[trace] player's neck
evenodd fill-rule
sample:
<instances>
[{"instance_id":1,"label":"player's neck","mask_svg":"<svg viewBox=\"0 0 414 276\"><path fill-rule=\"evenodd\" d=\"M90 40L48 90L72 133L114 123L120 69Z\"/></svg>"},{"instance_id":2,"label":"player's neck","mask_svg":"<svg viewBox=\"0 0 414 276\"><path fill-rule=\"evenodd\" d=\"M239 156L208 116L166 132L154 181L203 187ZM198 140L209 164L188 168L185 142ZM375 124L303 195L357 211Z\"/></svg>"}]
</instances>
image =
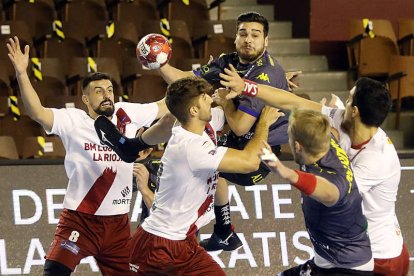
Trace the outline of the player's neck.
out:
<instances>
[{"instance_id":1,"label":"player's neck","mask_svg":"<svg viewBox=\"0 0 414 276\"><path fill-rule=\"evenodd\" d=\"M355 123L353 127L350 132L350 136L352 143L352 145L359 145L364 143L368 141L377 133L378 129L377 127L370 126L366 126L366 125L359 121L355 121Z\"/></svg>"},{"instance_id":2,"label":"player's neck","mask_svg":"<svg viewBox=\"0 0 414 276\"><path fill-rule=\"evenodd\" d=\"M200 135L202 135L205 129L205 125L206 123L200 120L196 119L193 119L184 124L182 124L182 127L186 130L193 133Z\"/></svg>"},{"instance_id":3,"label":"player's neck","mask_svg":"<svg viewBox=\"0 0 414 276\"><path fill-rule=\"evenodd\" d=\"M90 112L89 111L88 116L94 120L96 120L100 115L94 112ZM112 120L112 117L114 116L106 116L106 118L109 118L107 119Z\"/></svg>"},{"instance_id":4,"label":"player's neck","mask_svg":"<svg viewBox=\"0 0 414 276\"><path fill-rule=\"evenodd\" d=\"M303 157L303 161L305 165L309 165L314 164L326 155L328 151L324 151L314 155L307 154L304 156Z\"/></svg>"}]
</instances>

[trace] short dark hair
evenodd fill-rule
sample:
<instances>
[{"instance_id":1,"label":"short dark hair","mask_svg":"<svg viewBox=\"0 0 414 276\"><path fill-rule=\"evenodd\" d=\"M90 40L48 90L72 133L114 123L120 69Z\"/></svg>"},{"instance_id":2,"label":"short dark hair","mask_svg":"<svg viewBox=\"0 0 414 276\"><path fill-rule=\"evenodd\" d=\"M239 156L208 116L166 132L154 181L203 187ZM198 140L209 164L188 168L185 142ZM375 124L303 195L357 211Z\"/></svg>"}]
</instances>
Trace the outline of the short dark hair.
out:
<instances>
[{"instance_id":1,"label":"short dark hair","mask_svg":"<svg viewBox=\"0 0 414 276\"><path fill-rule=\"evenodd\" d=\"M237 31L238 31L240 24L244 22L256 22L262 24L264 29L264 37L267 37L268 35L269 29L269 25L268 21L265 17L260 14L256 12L247 12L239 15L237 19Z\"/></svg>"},{"instance_id":2,"label":"short dark hair","mask_svg":"<svg viewBox=\"0 0 414 276\"><path fill-rule=\"evenodd\" d=\"M107 73L99 72L93 72L95 73L90 73L88 76L83 79L82 88L84 94L86 89L86 88L92 81L103 80L111 80L111 78Z\"/></svg>"},{"instance_id":3,"label":"short dark hair","mask_svg":"<svg viewBox=\"0 0 414 276\"><path fill-rule=\"evenodd\" d=\"M213 90L212 86L205 80L201 78L195 77L187 77L178 80L170 84L167 89L166 96L166 103L167 107L172 114L182 123L186 123L189 119L189 108L193 105L195 100L202 94L210 94Z\"/></svg>"},{"instance_id":4,"label":"short dark hair","mask_svg":"<svg viewBox=\"0 0 414 276\"><path fill-rule=\"evenodd\" d=\"M378 81L368 78L364 77L357 80L355 85L356 87L355 92L353 96L352 102L352 106L358 107L359 112L362 123L368 126L372 126L379 127L383 123L389 112L391 108L392 102L391 97L389 92L384 84Z\"/></svg>"}]
</instances>

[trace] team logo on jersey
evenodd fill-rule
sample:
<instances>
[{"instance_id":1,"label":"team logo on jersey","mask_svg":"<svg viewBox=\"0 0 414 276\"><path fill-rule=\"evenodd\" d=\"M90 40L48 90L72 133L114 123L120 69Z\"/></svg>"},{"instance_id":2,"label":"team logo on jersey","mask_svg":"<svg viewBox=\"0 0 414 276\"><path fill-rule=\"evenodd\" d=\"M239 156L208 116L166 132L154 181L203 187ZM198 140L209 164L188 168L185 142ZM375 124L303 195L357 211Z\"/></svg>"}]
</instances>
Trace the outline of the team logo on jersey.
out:
<instances>
[{"instance_id":1,"label":"team logo on jersey","mask_svg":"<svg viewBox=\"0 0 414 276\"><path fill-rule=\"evenodd\" d=\"M130 193L130 189L128 186L124 188L121 192L122 196L125 197Z\"/></svg>"},{"instance_id":2,"label":"team logo on jersey","mask_svg":"<svg viewBox=\"0 0 414 276\"><path fill-rule=\"evenodd\" d=\"M139 269L139 265L137 265L129 263L129 266L130 270L134 272L138 272Z\"/></svg>"},{"instance_id":3,"label":"team logo on jersey","mask_svg":"<svg viewBox=\"0 0 414 276\"><path fill-rule=\"evenodd\" d=\"M263 81L267 81L266 82L270 83L270 81L268 76L269 75L265 73L261 73L260 75L255 78L259 79Z\"/></svg>"},{"instance_id":4,"label":"team logo on jersey","mask_svg":"<svg viewBox=\"0 0 414 276\"><path fill-rule=\"evenodd\" d=\"M112 146L114 146L106 137L105 131L104 133L101 129L100 132L101 130L101 135L102 139L101 137L102 142L110 144Z\"/></svg>"}]
</instances>

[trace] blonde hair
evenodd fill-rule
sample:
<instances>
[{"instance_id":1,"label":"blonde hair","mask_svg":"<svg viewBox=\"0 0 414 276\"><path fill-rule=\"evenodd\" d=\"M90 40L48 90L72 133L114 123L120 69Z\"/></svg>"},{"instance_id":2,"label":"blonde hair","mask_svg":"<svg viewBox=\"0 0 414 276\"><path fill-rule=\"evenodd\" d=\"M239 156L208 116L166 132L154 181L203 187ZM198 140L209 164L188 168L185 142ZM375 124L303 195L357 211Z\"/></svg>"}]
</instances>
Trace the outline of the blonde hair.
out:
<instances>
[{"instance_id":1,"label":"blonde hair","mask_svg":"<svg viewBox=\"0 0 414 276\"><path fill-rule=\"evenodd\" d=\"M290 136L293 141L297 141L304 149L308 153L312 155L316 155L329 149L330 141L331 137L330 132L330 126L328 118L319 112L311 110L298 109L291 112L289 119L289 126L288 130Z\"/></svg>"}]
</instances>

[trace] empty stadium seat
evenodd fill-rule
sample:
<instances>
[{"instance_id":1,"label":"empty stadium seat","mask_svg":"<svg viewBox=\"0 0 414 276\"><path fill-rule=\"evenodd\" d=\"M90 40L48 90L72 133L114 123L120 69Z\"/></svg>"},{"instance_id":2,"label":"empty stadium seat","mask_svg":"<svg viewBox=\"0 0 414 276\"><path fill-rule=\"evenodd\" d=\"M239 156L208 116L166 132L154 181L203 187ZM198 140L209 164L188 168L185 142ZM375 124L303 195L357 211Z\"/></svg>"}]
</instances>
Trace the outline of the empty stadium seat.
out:
<instances>
[{"instance_id":1,"label":"empty stadium seat","mask_svg":"<svg viewBox=\"0 0 414 276\"><path fill-rule=\"evenodd\" d=\"M15 121L12 116L6 116L0 120L0 136L12 136L15 140L19 155L19 156L23 156L23 147L25 138L31 136L40 136L43 134L42 127L37 123L27 116L25 115L21 115L19 120Z\"/></svg>"},{"instance_id":2,"label":"empty stadium seat","mask_svg":"<svg viewBox=\"0 0 414 276\"><path fill-rule=\"evenodd\" d=\"M4 8L6 12L6 16L8 20L18 20L25 21L28 25L32 33L38 35L36 36L41 36L47 33L47 31L50 25L57 16L54 8L54 4L53 0L46 0L26 1L10 0L5 2Z\"/></svg>"},{"instance_id":3,"label":"empty stadium seat","mask_svg":"<svg viewBox=\"0 0 414 276\"><path fill-rule=\"evenodd\" d=\"M396 128L399 129L400 117L401 108L414 110L414 56L403 56L393 55L390 60L389 77L390 90L391 96L395 104L396 114Z\"/></svg>"},{"instance_id":4,"label":"empty stadium seat","mask_svg":"<svg viewBox=\"0 0 414 276\"><path fill-rule=\"evenodd\" d=\"M106 21L109 20L109 15L107 11L106 6L105 0L56 0L56 8L58 12L58 17L63 21L77 21L81 23L86 29L89 22L97 21L102 20Z\"/></svg>"},{"instance_id":5,"label":"empty stadium seat","mask_svg":"<svg viewBox=\"0 0 414 276\"><path fill-rule=\"evenodd\" d=\"M1 30L0 35L0 42L2 45L0 48L0 55L1 65L4 69L7 75L14 79L15 75L15 71L13 66L8 57L8 50L5 45L9 40L9 38L16 36L18 37L23 51L25 45L29 45L31 48L30 56L35 56L35 48L34 50L32 39L34 35L26 22L22 21L15 21L9 21L1 22L0 25Z\"/></svg>"},{"instance_id":6,"label":"empty stadium seat","mask_svg":"<svg viewBox=\"0 0 414 276\"><path fill-rule=\"evenodd\" d=\"M19 159L19 157L15 141L14 141L13 137L9 136L0 136L0 159L7 159L14 160Z\"/></svg>"},{"instance_id":7,"label":"empty stadium seat","mask_svg":"<svg viewBox=\"0 0 414 276\"><path fill-rule=\"evenodd\" d=\"M125 63L122 74L122 81L124 86L124 90L129 96L129 101L132 102L146 103L161 100L165 95L167 84L162 77L158 75L155 71L146 69L140 64L136 58L127 60Z\"/></svg>"},{"instance_id":8,"label":"empty stadium seat","mask_svg":"<svg viewBox=\"0 0 414 276\"><path fill-rule=\"evenodd\" d=\"M68 65L68 78L67 83L71 95L82 95L81 83L82 79L92 72L90 63L91 59L87 58L70 58ZM96 66L97 71L107 73L111 76L114 87L115 100L124 93L122 91L120 71L117 64L115 60L111 58L94 58L92 59Z\"/></svg>"},{"instance_id":9,"label":"empty stadium seat","mask_svg":"<svg viewBox=\"0 0 414 276\"><path fill-rule=\"evenodd\" d=\"M91 50L92 56L97 57L107 57L112 58L116 60L119 68L121 68L124 60L132 57L136 57L136 46L138 42L138 29L133 22L123 21L115 21L111 23L114 31L109 38L106 28L107 23L104 25L105 27L101 29L100 33L95 36L89 40L89 47Z\"/></svg>"},{"instance_id":10,"label":"empty stadium seat","mask_svg":"<svg viewBox=\"0 0 414 276\"><path fill-rule=\"evenodd\" d=\"M181 20L185 21L188 27L191 37L194 38L194 32L197 31L199 21L206 21L210 20L208 6L206 0L191 0L188 5L184 4L182 0L167 0L162 2L160 9L160 13L170 21L175 20Z\"/></svg>"},{"instance_id":11,"label":"empty stadium seat","mask_svg":"<svg viewBox=\"0 0 414 276\"><path fill-rule=\"evenodd\" d=\"M414 55L414 19L399 19L398 22L399 31L398 34L398 42L400 49L401 54L406 55Z\"/></svg>"},{"instance_id":12,"label":"empty stadium seat","mask_svg":"<svg viewBox=\"0 0 414 276\"><path fill-rule=\"evenodd\" d=\"M197 50L198 56L203 58L207 58L211 55L216 58L220 56L220 54L224 53L235 52L235 44L234 44L236 32L236 20L215 20L213 21L199 21L196 23L196 27L193 32L193 45Z\"/></svg>"},{"instance_id":13,"label":"empty stadium seat","mask_svg":"<svg viewBox=\"0 0 414 276\"><path fill-rule=\"evenodd\" d=\"M119 0L109 0L108 3L108 8L114 20L126 22L132 22L136 26L140 26L143 21L150 20L155 20L159 19L155 2L157 1L149 0L137 0L133 1Z\"/></svg>"},{"instance_id":14,"label":"empty stadium seat","mask_svg":"<svg viewBox=\"0 0 414 276\"><path fill-rule=\"evenodd\" d=\"M57 158L65 158L65 150L62 142L60 138L56 136L47 136L45 137L41 136L26 137L24 141L23 153L22 157L23 159L40 158L50 159Z\"/></svg>"},{"instance_id":15,"label":"empty stadium seat","mask_svg":"<svg viewBox=\"0 0 414 276\"><path fill-rule=\"evenodd\" d=\"M348 54L348 59L350 68L356 70L358 77L363 76L385 79L388 73L389 64L391 56L399 53L395 34L390 21L377 19L378 20L371 20L373 26L372 31L375 35L372 39L364 28L362 19L354 19L350 21L350 40L347 46Z\"/></svg>"},{"instance_id":16,"label":"empty stadium seat","mask_svg":"<svg viewBox=\"0 0 414 276\"><path fill-rule=\"evenodd\" d=\"M55 96L62 96L68 94L68 90L66 87L66 81L65 77L66 71L65 63L59 59L55 58L41 58L37 60L36 64L32 60L30 64L29 62L29 67L28 71L32 84L36 91L38 95L42 98L52 95ZM35 72L38 74L41 73L42 78L41 80L37 78ZM40 69L41 70L37 71L39 65L35 65L40 63Z\"/></svg>"}]
</instances>

